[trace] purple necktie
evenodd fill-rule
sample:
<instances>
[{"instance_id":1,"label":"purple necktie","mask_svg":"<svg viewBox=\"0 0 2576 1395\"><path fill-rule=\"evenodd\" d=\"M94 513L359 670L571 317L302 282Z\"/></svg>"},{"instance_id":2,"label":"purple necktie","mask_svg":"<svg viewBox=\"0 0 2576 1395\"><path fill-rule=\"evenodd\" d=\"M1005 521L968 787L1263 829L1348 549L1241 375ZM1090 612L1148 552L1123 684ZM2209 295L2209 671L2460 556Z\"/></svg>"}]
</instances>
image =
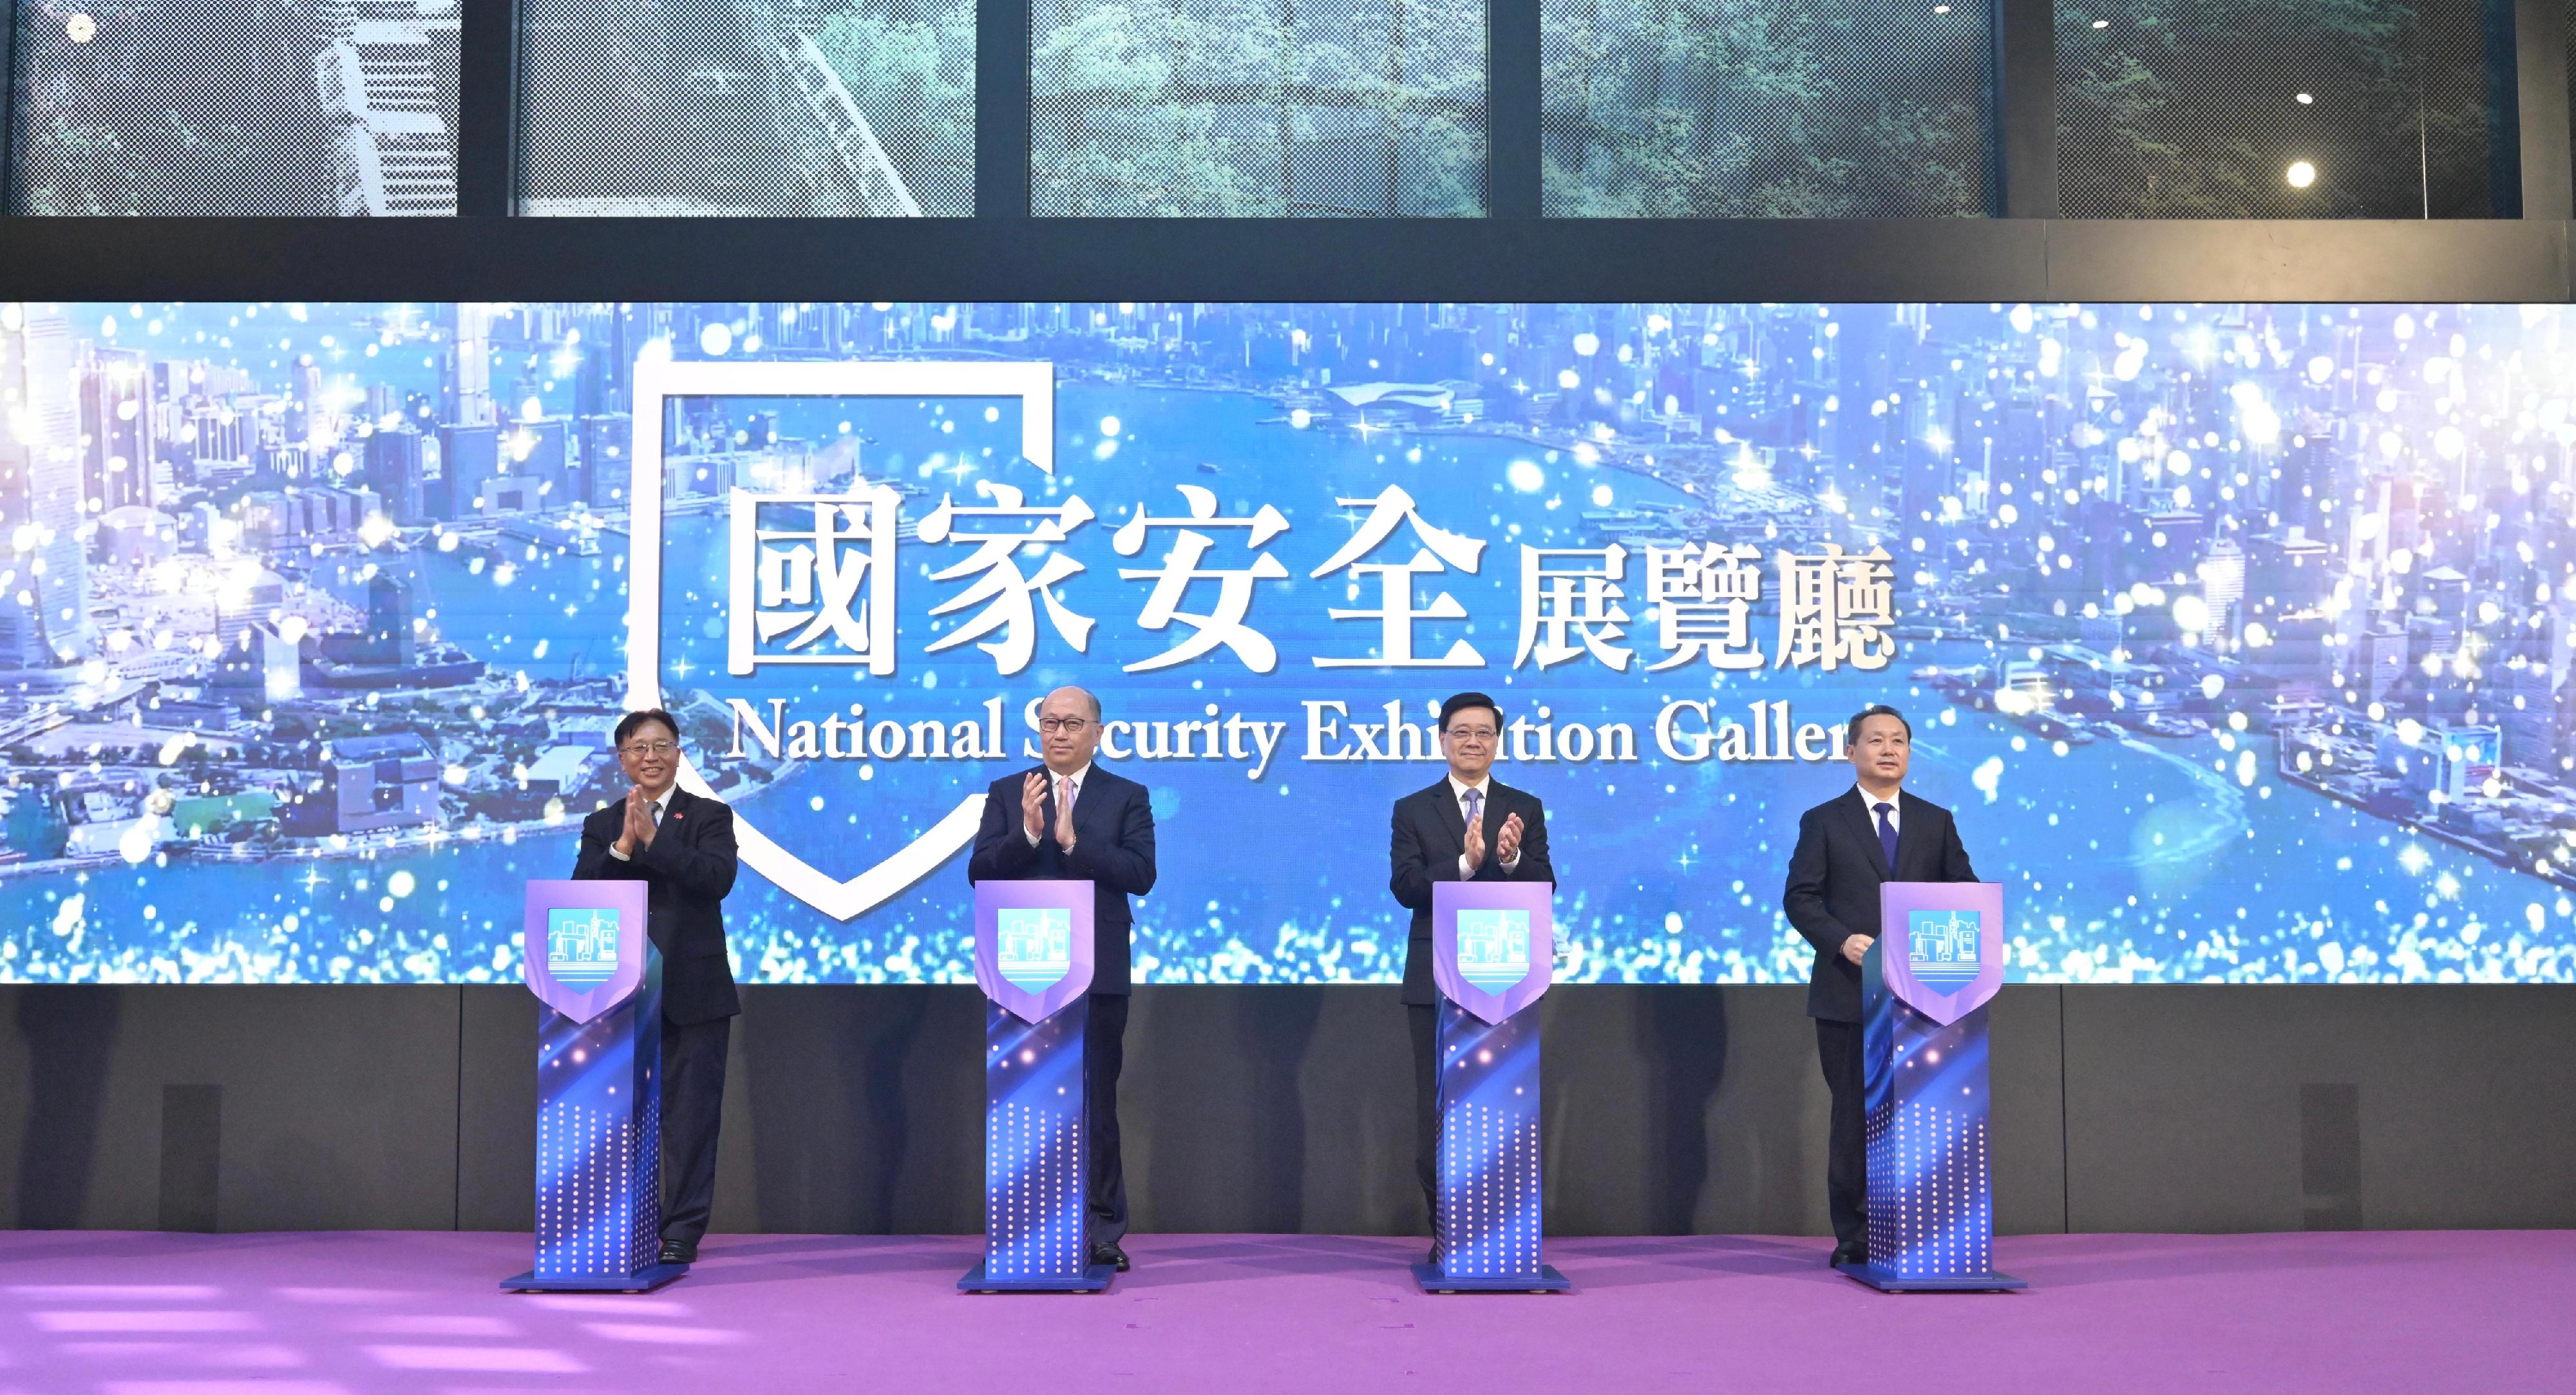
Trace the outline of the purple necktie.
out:
<instances>
[{"instance_id":1,"label":"purple necktie","mask_svg":"<svg viewBox=\"0 0 2576 1395\"><path fill-rule=\"evenodd\" d=\"M1873 807L1878 816L1878 834L1885 862L1892 878L1896 869L1898 833L1890 818L1893 805L1887 802L1878 802Z\"/></svg>"},{"instance_id":2,"label":"purple necktie","mask_svg":"<svg viewBox=\"0 0 2576 1395\"><path fill-rule=\"evenodd\" d=\"M1463 793L1466 805L1465 817L1468 824L1473 827L1480 815L1483 796L1481 790L1470 788Z\"/></svg>"}]
</instances>

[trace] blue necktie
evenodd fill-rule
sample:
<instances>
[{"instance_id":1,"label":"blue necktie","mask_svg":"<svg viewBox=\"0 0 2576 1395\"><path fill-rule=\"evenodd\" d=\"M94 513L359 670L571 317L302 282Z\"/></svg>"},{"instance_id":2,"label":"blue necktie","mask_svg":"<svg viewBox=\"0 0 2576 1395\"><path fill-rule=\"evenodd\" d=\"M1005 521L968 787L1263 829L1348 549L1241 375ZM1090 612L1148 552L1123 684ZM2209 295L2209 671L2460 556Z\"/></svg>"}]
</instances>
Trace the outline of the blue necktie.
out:
<instances>
[{"instance_id":1,"label":"blue necktie","mask_svg":"<svg viewBox=\"0 0 2576 1395\"><path fill-rule=\"evenodd\" d=\"M1893 806L1886 802L1879 802L1872 806L1878 816L1878 834L1885 862L1892 878L1896 869L1898 833L1890 818Z\"/></svg>"},{"instance_id":2,"label":"blue necktie","mask_svg":"<svg viewBox=\"0 0 2576 1395\"><path fill-rule=\"evenodd\" d=\"M1464 794L1466 820L1471 826L1476 822L1481 812L1482 791L1470 787Z\"/></svg>"}]
</instances>

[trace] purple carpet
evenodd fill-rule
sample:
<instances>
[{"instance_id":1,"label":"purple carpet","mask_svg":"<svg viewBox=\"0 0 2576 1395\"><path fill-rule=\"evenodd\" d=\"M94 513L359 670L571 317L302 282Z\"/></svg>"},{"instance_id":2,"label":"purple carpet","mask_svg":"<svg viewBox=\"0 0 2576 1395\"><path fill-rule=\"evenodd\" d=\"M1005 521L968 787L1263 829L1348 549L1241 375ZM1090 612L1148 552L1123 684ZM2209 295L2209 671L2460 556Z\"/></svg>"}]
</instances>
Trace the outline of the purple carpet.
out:
<instances>
[{"instance_id":1,"label":"purple carpet","mask_svg":"<svg viewBox=\"0 0 2576 1395\"><path fill-rule=\"evenodd\" d=\"M338 1392L977 1392L1271 1392L1346 1395L1377 1391L1705 1392L1719 1388L1939 1391L2570 1391L2576 1379L2576 1232L2007 1237L1997 1245L2003 1267L2032 1284L2022 1295L1875 1295L1824 1269L1822 1241L1752 1236L1551 1241L1548 1257L1576 1283L1572 1295L1422 1297L1403 1270L1424 1242L1321 1236L1162 1235L1130 1238L1137 1267L1104 1296L963 1296L951 1287L979 1251L971 1237L714 1236L692 1275L654 1295L506 1296L495 1283L529 1265L527 1236L477 1233L167 1234L31 1232L0 1235L0 1391L92 1391L126 1395L334 1395Z\"/></svg>"}]
</instances>

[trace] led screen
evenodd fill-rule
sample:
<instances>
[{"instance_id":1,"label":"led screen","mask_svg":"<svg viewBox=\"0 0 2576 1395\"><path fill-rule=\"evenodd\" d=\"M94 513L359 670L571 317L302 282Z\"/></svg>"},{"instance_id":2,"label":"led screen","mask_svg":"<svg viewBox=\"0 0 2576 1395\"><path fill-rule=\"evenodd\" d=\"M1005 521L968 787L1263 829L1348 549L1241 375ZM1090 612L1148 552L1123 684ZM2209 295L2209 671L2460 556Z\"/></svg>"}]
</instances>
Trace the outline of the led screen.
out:
<instances>
[{"instance_id":1,"label":"led screen","mask_svg":"<svg viewBox=\"0 0 2576 1395\"><path fill-rule=\"evenodd\" d=\"M0 314L0 757L0 977L29 981L515 981L522 881L569 873L579 817L623 791L608 734L620 711L656 700L680 714L689 779L737 808L747 867L726 909L739 974L763 982L969 982L966 855L985 786L1034 764L1033 703L1068 682L1102 697L1108 765L1151 787L1162 876L1138 911L1136 969L1144 982L1391 982L1407 921L1386 890L1389 804L1441 776L1431 713L1454 690L1493 693L1508 722L1499 778L1547 801L1563 982L1802 982L1811 954L1779 909L1799 812L1850 787L1841 724L1865 703L1895 703L1917 735L1911 789L1953 809L1980 876L2004 884L2013 979L2072 982L2562 980L2572 977L2571 392L2567 311L2554 307L2228 305L20 304Z\"/></svg>"}]
</instances>

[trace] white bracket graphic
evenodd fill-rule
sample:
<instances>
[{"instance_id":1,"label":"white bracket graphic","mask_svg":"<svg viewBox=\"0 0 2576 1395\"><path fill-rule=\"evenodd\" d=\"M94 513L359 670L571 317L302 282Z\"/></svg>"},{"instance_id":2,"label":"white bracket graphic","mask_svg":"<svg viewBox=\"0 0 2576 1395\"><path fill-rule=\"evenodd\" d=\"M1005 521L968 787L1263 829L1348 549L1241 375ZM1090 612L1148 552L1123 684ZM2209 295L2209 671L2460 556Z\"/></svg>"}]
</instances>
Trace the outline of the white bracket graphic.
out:
<instances>
[{"instance_id":1,"label":"white bracket graphic","mask_svg":"<svg viewBox=\"0 0 2576 1395\"><path fill-rule=\"evenodd\" d=\"M698 397L1008 397L1022 404L1022 455L1047 475L1053 472L1052 367L1045 362L943 362L725 363L660 361L636 364L631 455L627 708L637 710L661 706L659 640L664 464L663 422L670 399ZM909 844L848 880L834 878L774 841L737 810L737 841L741 860L796 898L835 920L848 920L894 897L971 843L982 818L985 795L968 796ZM678 783L694 793L713 798L713 790L683 752Z\"/></svg>"}]
</instances>

